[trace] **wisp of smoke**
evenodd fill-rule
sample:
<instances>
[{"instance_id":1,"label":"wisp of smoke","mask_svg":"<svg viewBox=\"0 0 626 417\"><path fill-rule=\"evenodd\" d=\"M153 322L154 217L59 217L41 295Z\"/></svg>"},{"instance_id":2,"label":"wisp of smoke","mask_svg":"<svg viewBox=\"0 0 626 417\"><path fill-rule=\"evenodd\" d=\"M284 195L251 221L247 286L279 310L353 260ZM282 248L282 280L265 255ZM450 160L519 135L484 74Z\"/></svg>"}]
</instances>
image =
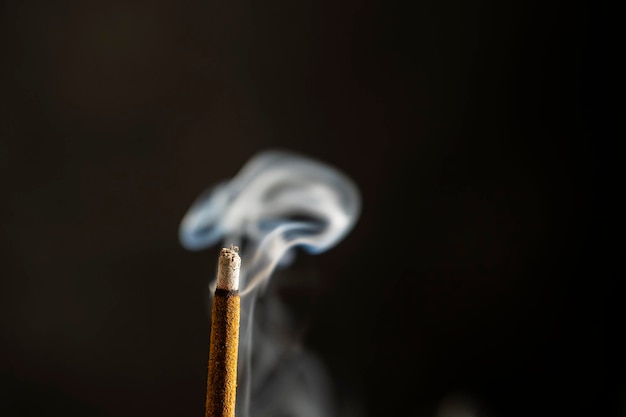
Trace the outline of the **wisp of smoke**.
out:
<instances>
[{"instance_id":1,"label":"wisp of smoke","mask_svg":"<svg viewBox=\"0 0 626 417\"><path fill-rule=\"evenodd\" d=\"M324 252L339 243L354 226L360 213L360 195L354 183L340 171L319 161L291 152L271 150L256 155L231 179L218 184L201 194L185 215L180 225L179 236L182 245L189 250L200 250L220 243L224 246L236 245L241 248L242 266L240 276L242 307L239 378L237 404L237 415L242 416L278 416L329 417L334 414L330 391L330 382L319 361L311 354L286 342L284 337L289 327L289 314L278 298L257 300L267 286L276 267L286 267L294 260L296 247L313 254ZM213 290L215 283L214 279L209 286Z\"/></svg>"}]
</instances>

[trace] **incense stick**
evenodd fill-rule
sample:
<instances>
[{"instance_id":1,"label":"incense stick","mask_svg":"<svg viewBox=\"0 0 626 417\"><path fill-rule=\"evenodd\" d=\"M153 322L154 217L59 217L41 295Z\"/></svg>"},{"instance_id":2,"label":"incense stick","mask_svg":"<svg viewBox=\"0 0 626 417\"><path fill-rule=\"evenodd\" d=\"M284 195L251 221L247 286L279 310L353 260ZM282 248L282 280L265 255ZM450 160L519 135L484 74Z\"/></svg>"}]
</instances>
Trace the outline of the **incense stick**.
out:
<instances>
[{"instance_id":1,"label":"incense stick","mask_svg":"<svg viewBox=\"0 0 626 417\"><path fill-rule=\"evenodd\" d=\"M212 318L208 367L207 393L206 400L206 417L235 417L236 388L237 382L237 366L240 314L239 275L241 262L236 245L229 248L223 248L220 253L218 263L216 287L212 310Z\"/></svg>"}]
</instances>

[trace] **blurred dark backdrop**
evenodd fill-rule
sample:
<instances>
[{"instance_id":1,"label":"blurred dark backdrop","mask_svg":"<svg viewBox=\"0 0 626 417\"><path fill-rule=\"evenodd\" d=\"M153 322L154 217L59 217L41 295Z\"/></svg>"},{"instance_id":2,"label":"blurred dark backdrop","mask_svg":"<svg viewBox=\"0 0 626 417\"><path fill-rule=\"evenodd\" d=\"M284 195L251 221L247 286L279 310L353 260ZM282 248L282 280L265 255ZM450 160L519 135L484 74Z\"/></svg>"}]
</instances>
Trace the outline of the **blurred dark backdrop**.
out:
<instances>
[{"instance_id":1,"label":"blurred dark backdrop","mask_svg":"<svg viewBox=\"0 0 626 417\"><path fill-rule=\"evenodd\" d=\"M451 394L470 398L481 416L625 416L624 345L620 345L622 297L616 287L618 247L610 244L616 156L611 140L605 13L599 5L571 2L471 1L216 2L193 0L24 1L4 1L0 7L2 49L0 117L1 222L0 281L0 416L64 415L68 416L203 416L208 335L207 284L213 274L216 251L185 252L177 241L177 225L193 199L203 188L233 175L255 153L270 148L292 149L335 165L357 181L363 196L363 213L355 230L336 248L319 256L300 255L291 275L306 277L283 292L286 300L304 312L303 341L329 366L340 407L360 411L362 416L433 416Z\"/></svg>"}]
</instances>

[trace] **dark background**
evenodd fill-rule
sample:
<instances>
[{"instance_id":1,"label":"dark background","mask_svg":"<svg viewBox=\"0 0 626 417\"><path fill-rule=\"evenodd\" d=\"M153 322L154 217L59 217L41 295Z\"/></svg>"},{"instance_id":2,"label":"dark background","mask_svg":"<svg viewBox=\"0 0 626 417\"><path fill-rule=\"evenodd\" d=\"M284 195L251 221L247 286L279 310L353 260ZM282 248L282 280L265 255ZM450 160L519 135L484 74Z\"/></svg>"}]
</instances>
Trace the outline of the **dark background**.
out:
<instances>
[{"instance_id":1,"label":"dark background","mask_svg":"<svg viewBox=\"0 0 626 417\"><path fill-rule=\"evenodd\" d=\"M294 281L282 294L303 315L302 342L328 365L341 409L357 410L363 416L433 416L449 395L469 398L480 416L625 416L626 408L620 294L616 286L618 250L611 241L617 152L612 143L607 27L602 6L571 2L342 1L243 2L109 0L105 1L4 1L0 7L2 49L0 117L1 222L0 281L0 416L203 416L208 339L207 284L213 274L216 250L188 253L177 242L177 225L191 202L203 188L233 175L253 154L272 147L295 150L337 166L356 181L363 195L363 213L354 231L337 248L317 256L301 254L291 271Z\"/></svg>"}]
</instances>

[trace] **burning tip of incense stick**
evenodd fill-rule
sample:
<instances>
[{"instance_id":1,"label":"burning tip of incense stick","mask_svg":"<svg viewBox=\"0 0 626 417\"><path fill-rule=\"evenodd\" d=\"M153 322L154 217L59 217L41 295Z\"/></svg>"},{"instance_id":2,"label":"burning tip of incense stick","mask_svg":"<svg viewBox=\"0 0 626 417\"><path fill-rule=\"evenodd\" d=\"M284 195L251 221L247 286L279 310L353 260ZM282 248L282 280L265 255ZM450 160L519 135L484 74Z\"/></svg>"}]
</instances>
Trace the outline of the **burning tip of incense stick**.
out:
<instances>
[{"instance_id":1,"label":"burning tip of incense stick","mask_svg":"<svg viewBox=\"0 0 626 417\"><path fill-rule=\"evenodd\" d=\"M239 247L232 245L230 248L222 248L219 258L218 266L216 287L223 290L236 291L239 289L239 275L241 263L240 255L238 255Z\"/></svg>"}]
</instances>

